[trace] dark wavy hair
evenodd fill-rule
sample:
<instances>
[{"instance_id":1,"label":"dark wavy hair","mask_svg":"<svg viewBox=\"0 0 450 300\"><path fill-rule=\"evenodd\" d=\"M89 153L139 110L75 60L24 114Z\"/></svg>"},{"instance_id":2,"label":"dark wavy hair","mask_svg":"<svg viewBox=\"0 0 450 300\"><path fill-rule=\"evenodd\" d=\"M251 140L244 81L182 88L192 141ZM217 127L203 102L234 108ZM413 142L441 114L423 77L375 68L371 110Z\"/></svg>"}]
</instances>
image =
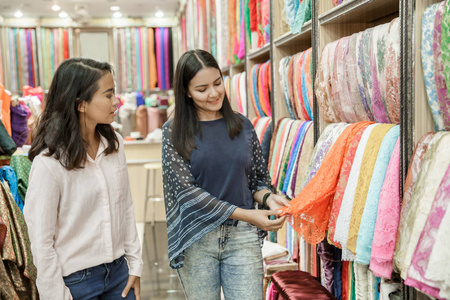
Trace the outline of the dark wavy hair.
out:
<instances>
[{"instance_id":1,"label":"dark wavy hair","mask_svg":"<svg viewBox=\"0 0 450 300\"><path fill-rule=\"evenodd\" d=\"M174 77L175 112L172 127L172 138L174 146L179 154L189 161L192 152L197 146L195 139L195 135L201 130L196 108L195 108L193 99L187 96L188 86L193 77L201 70L205 68L213 68L218 69L222 77L221 71L214 57L206 51L197 49L185 52L178 61ZM223 104L220 111L225 121L230 138L232 139L239 134L242 129L243 120L233 111L225 92Z\"/></svg>"},{"instance_id":2,"label":"dark wavy hair","mask_svg":"<svg viewBox=\"0 0 450 300\"><path fill-rule=\"evenodd\" d=\"M80 114L78 110L79 104L83 101L91 102L94 94L99 89L98 80L108 72L113 74L113 67L108 63L85 58L72 58L64 61L57 69L51 83L43 112L39 118L37 126L33 135L34 136L29 154L30 161L32 160L43 151L49 149L44 155L53 156L68 170L82 168L87 158L87 142L83 139L80 127ZM98 124L96 127L96 134L105 137L108 143L107 147L104 152L106 155L118 151L119 143L113 128L110 124Z\"/></svg>"}]
</instances>

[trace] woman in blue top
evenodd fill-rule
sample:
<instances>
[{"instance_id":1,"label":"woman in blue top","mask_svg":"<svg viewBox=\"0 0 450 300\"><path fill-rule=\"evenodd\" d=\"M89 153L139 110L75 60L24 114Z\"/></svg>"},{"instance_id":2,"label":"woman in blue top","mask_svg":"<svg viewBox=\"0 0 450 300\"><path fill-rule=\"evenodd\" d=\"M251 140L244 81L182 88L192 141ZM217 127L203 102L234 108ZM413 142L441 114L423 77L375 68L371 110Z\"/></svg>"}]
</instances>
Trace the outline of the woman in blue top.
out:
<instances>
[{"instance_id":1,"label":"woman in blue top","mask_svg":"<svg viewBox=\"0 0 450 300\"><path fill-rule=\"evenodd\" d=\"M178 62L174 79L175 105L175 117L163 126L163 143L162 148L164 192L166 209L170 265L177 270L187 299L220 299L220 291L222 287L226 299L263 299L263 262L261 252L262 239L267 231L276 231L282 227L285 217L269 220L270 215L280 215L276 209L289 204L285 198L271 193L269 176L255 131L250 121L242 115L233 112L226 95L220 69L212 54L202 50L193 50L183 54ZM267 210L254 209L256 203L262 204Z\"/></svg>"}]
</instances>

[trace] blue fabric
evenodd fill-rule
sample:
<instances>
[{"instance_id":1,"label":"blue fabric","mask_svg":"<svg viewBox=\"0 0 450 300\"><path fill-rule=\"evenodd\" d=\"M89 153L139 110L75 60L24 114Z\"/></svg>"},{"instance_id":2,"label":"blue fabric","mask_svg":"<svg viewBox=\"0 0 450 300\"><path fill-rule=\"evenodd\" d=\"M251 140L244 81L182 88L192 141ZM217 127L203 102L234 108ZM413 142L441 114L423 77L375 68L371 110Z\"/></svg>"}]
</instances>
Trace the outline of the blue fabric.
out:
<instances>
[{"instance_id":1,"label":"blue fabric","mask_svg":"<svg viewBox=\"0 0 450 300\"><path fill-rule=\"evenodd\" d=\"M243 127L238 137L237 135L232 141L227 134L223 136L223 125L220 120L211 121L218 124L208 124L202 123L202 139L196 138L200 148L192 152L190 161L186 161L176 150L172 141L172 119L166 122L163 127L162 154L164 198L166 210L169 258L171 267L175 269L183 267L184 263L184 251L201 238L225 222L237 207L233 202L240 202L244 205L248 206L248 199L238 199L230 198L230 194L245 195L263 189L270 189L270 177L262 157L262 153L257 136L250 121L242 115L238 115L243 119ZM236 171L230 168L242 163L238 168L246 174L247 185L226 190L221 185L230 187L231 182L235 181L231 174L235 175ZM223 174L218 174L217 170L212 170L218 176L211 178L206 178L207 174L211 174L211 168L201 169L199 165L206 163L223 168ZM248 150L249 154L236 155L235 147ZM211 152L205 153L204 149L215 149L212 147L219 148L220 154ZM215 190L211 191L200 184L201 180ZM217 198L212 193L218 194L223 193L223 198ZM216 145L211 145L210 138L214 138ZM261 240L266 232L259 231ZM222 135L222 139L216 140L217 135ZM213 127L218 131L212 135ZM240 141L239 145L231 142ZM243 174L237 176L242 180Z\"/></svg>"},{"instance_id":2,"label":"blue fabric","mask_svg":"<svg viewBox=\"0 0 450 300\"><path fill-rule=\"evenodd\" d=\"M3 166L5 167L0 168L0 179L2 182L7 181L12 195L16 203L22 212L23 214L23 208L24 204L23 201L18 192L18 183L16 174L12 168L13 167L7 166Z\"/></svg>"},{"instance_id":3,"label":"blue fabric","mask_svg":"<svg viewBox=\"0 0 450 300\"><path fill-rule=\"evenodd\" d=\"M307 90L305 74L305 67L306 59L303 59L301 73L301 81L302 91L303 101L305 105L305 108L311 120L313 120L313 116L309 102L309 100ZM306 51L304 55L305 57L306 55Z\"/></svg>"},{"instance_id":4,"label":"blue fabric","mask_svg":"<svg viewBox=\"0 0 450 300\"><path fill-rule=\"evenodd\" d=\"M283 191L282 189L283 194L286 194L287 190L289 187L289 182L292 175L292 173L296 164L295 165L295 160L298 156L303 144L302 142L304 138L309 122L302 122L302 123L299 128L295 141L292 148L293 153L290 158L287 169L285 179L283 186Z\"/></svg>"},{"instance_id":5,"label":"blue fabric","mask_svg":"<svg viewBox=\"0 0 450 300\"><path fill-rule=\"evenodd\" d=\"M143 96L141 92L134 92L134 93L136 97L136 102L138 108L141 105L145 105L145 101Z\"/></svg>"},{"instance_id":6,"label":"blue fabric","mask_svg":"<svg viewBox=\"0 0 450 300\"><path fill-rule=\"evenodd\" d=\"M372 178L370 182L369 188L358 234L356 249L356 261L361 264L369 265L371 257L371 249L377 216L378 208L378 202L389 162L400 133L400 126L398 125L391 128L384 137L380 147L374 168Z\"/></svg>"},{"instance_id":7,"label":"blue fabric","mask_svg":"<svg viewBox=\"0 0 450 300\"><path fill-rule=\"evenodd\" d=\"M24 32L26 32L27 45L26 46L27 50L27 54L28 62L27 60L28 68L28 76L29 80L28 85L34 87L33 82L33 65L32 56L31 41L31 34L29 29L28 29Z\"/></svg>"},{"instance_id":8,"label":"blue fabric","mask_svg":"<svg viewBox=\"0 0 450 300\"><path fill-rule=\"evenodd\" d=\"M337 300L342 300L342 262L341 258L342 250L337 248L333 246L333 279L334 277L333 286L333 294Z\"/></svg>"},{"instance_id":9,"label":"blue fabric","mask_svg":"<svg viewBox=\"0 0 450 300\"><path fill-rule=\"evenodd\" d=\"M63 277L65 284L69 289L73 298L77 300L92 299L112 300L119 299L126 299L130 300L135 299L134 290L131 288L126 298L122 298L121 295L127 283L129 272L127 262L124 256L123 256L110 263L103 264L75 272L65 277Z\"/></svg>"},{"instance_id":10,"label":"blue fabric","mask_svg":"<svg viewBox=\"0 0 450 300\"><path fill-rule=\"evenodd\" d=\"M255 226L245 222L238 221L237 226L222 225L216 228L190 247L185 252L185 266L177 271L187 299L220 299L221 285L224 293L225 299L263 299L262 280L263 282L263 262L257 230Z\"/></svg>"}]
</instances>

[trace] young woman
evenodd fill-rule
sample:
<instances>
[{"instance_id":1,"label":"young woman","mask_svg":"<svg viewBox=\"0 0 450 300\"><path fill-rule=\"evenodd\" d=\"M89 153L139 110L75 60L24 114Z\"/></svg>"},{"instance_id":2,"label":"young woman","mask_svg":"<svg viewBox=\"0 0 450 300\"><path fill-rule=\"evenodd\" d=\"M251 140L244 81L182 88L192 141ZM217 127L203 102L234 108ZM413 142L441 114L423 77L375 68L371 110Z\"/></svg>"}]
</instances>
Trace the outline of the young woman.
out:
<instances>
[{"instance_id":1,"label":"young woman","mask_svg":"<svg viewBox=\"0 0 450 300\"><path fill-rule=\"evenodd\" d=\"M140 279L142 268L141 251L136 228L122 138L115 132L110 124L114 118L118 101L115 95L115 87L111 65L84 58L73 58L63 62L56 71L50 87L45 108L41 116L29 154L32 164L24 214L28 227L33 257L38 272L37 285L41 299L139 299Z\"/></svg>"},{"instance_id":2,"label":"young woman","mask_svg":"<svg viewBox=\"0 0 450 300\"><path fill-rule=\"evenodd\" d=\"M256 134L250 121L243 116L233 112L226 96L221 71L212 55L202 49L185 52L178 61L174 80L175 106L175 117L163 126L163 176L169 248L169 257L172 267L177 269L187 299L220 299L221 287L226 299L263 299L263 264L261 252L261 243L264 236L263 230L276 231L283 225L285 217L269 220L270 215L278 216L276 209L289 204L286 199L270 192L270 179L264 161ZM272 210L254 210L255 202Z\"/></svg>"}]
</instances>

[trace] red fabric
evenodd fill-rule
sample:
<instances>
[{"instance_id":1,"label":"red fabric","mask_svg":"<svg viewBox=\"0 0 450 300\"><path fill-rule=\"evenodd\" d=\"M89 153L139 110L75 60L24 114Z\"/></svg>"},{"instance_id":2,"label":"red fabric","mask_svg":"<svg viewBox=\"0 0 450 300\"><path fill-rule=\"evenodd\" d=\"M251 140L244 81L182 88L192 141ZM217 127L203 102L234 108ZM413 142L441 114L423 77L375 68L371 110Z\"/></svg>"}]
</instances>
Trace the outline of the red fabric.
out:
<instances>
[{"instance_id":1,"label":"red fabric","mask_svg":"<svg viewBox=\"0 0 450 300\"><path fill-rule=\"evenodd\" d=\"M257 20L256 15L257 17L257 5L256 0L249 0L248 6L249 5L250 24L250 31L253 32L257 31L258 27L257 26Z\"/></svg>"},{"instance_id":2,"label":"red fabric","mask_svg":"<svg viewBox=\"0 0 450 300\"><path fill-rule=\"evenodd\" d=\"M272 281L275 287L279 294L281 299L312 299L316 300L337 299L324 287L323 287L317 279L306 272L300 271L281 271L283 272L278 272L272 275Z\"/></svg>"},{"instance_id":3,"label":"red fabric","mask_svg":"<svg viewBox=\"0 0 450 300\"><path fill-rule=\"evenodd\" d=\"M64 30L63 33L63 46L64 56L64 60L69 58L69 53L68 36L68 30Z\"/></svg>"},{"instance_id":4,"label":"red fabric","mask_svg":"<svg viewBox=\"0 0 450 300\"><path fill-rule=\"evenodd\" d=\"M349 262L347 261L343 261L342 264L342 298L343 300L347 300L348 298L348 279L349 281L348 272L348 266Z\"/></svg>"}]
</instances>

